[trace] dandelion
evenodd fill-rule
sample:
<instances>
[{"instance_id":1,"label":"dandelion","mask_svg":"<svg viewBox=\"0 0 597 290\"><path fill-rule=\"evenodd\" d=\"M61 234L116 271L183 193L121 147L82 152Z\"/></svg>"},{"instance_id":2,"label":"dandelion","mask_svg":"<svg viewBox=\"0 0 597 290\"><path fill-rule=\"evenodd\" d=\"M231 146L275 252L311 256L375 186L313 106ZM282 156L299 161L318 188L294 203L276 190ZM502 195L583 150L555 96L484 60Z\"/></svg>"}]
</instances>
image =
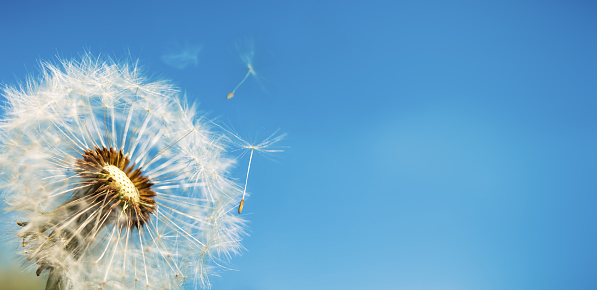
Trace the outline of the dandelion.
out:
<instances>
[{"instance_id":1,"label":"dandelion","mask_svg":"<svg viewBox=\"0 0 597 290\"><path fill-rule=\"evenodd\" d=\"M62 61L60 66L44 63L40 80L30 80L21 88L4 88L6 101L5 116L0 125L0 186L8 211L18 219L14 226L23 258L40 275L48 275L46 289L121 289L142 288L171 289L180 287L186 281L194 281L196 286L209 287L209 277L217 267L225 267L230 257L240 252L244 221L233 212L244 190L228 176L235 159L226 157L230 152L227 134L212 130L211 123L197 113L195 106L190 106L178 97L178 92L166 82L148 82L142 78L136 66L100 61L86 54L81 61Z\"/></svg>"}]
</instances>

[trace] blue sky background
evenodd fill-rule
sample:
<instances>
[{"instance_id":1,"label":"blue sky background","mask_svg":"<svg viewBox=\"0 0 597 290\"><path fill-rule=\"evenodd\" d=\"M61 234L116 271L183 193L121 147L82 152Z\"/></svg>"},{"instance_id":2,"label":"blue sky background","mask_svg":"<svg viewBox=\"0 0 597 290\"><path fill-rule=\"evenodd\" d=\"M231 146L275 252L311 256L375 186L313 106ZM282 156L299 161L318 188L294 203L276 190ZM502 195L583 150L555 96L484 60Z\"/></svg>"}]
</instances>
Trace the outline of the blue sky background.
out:
<instances>
[{"instance_id":1,"label":"blue sky background","mask_svg":"<svg viewBox=\"0 0 597 290\"><path fill-rule=\"evenodd\" d=\"M289 134L283 145L290 147L273 162L259 155L254 157L249 184L252 196L244 202L251 235L243 241L247 251L232 261L238 271L227 271L213 279L214 289L597 289L597 109L597 5L590 1L196 1L192 3L173 1L3 1L0 7L0 84L13 84L38 70L37 61L74 57L86 51L119 59L137 59L152 79L171 79L205 110L247 138L258 140L278 129ZM202 46L196 63L181 69L166 64L161 57L179 48ZM260 79L249 78L229 101L225 97L247 72L240 55L251 50L250 42L254 43L254 67ZM246 158L240 162L236 175L243 179Z\"/></svg>"}]
</instances>

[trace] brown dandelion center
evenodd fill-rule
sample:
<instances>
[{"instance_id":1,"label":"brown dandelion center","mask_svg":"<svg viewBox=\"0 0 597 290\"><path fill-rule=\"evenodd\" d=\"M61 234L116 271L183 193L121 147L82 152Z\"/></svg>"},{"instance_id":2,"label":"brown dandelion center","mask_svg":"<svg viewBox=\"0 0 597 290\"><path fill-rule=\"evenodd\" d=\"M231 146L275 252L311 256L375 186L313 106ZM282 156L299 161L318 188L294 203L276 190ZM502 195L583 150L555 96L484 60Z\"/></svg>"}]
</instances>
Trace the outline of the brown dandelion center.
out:
<instances>
[{"instance_id":1,"label":"brown dandelion center","mask_svg":"<svg viewBox=\"0 0 597 290\"><path fill-rule=\"evenodd\" d=\"M82 158L75 161L76 173L84 179L84 183L90 186L87 190L83 191L84 197L90 199L93 206L102 206L103 215L112 216L127 223L130 228L143 226L150 218L155 209L155 202L153 198L156 194L151 189L152 184L149 178L142 175L141 168L135 169L135 164L130 164L130 159L123 154L122 150L118 151L112 148L96 148L92 150L85 150Z\"/></svg>"}]
</instances>

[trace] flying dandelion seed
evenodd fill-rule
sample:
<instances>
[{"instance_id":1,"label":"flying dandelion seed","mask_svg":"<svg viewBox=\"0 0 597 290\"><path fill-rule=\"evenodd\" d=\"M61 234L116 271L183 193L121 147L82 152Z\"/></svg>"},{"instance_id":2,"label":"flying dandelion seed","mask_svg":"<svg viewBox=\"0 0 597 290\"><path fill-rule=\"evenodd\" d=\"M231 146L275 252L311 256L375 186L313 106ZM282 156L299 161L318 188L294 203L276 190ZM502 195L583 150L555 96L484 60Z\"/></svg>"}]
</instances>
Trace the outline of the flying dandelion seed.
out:
<instances>
[{"instance_id":1,"label":"flying dandelion seed","mask_svg":"<svg viewBox=\"0 0 597 290\"><path fill-rule=\"evenodd\" d=\"M244 190L227 175L235 160L227 158L229 137L208 128L212 125L178 97L178 92L166 82L145 82L136 67L96 60L87 54L81 61L62 61L61 67L45 63L40 81L29 81L24 88L5 88L6 114L0 126L0 187L9 211L18 218L15 228L21 253L38 274L48 276L46 289L129 289L134 288L171 289L180 287L185 281L192 280L196 286L209 287L209 276L216 267L225 267L231 256L240 252L244 221L233 213ZM266 144L250 148L268 150Z\"/></svg>"},{"instance_id":2,"label":"flying dandelion seed","mask_svg":"<svg viewBox=\"0 0 597 290\"><path fill-rule=\"evenodd\" d=\"M253 159L253 155L255 151L266 154L271 153L283 152L282 147L277 147L276 144L286 137L286 134L282 134L278 135L278 131L274 132L267 138L258 144L256 145L249 143L243 139L241 139L238 135L224 129L227 132L232 136L234 136L239 143L239 146L245 153L250 150L249 162L248 164L244 187L240 203L238 207L238 213L241 214L244 206L244 202L247 190L248 181L251 165Z\"/></svg>"},{"instance_id":3,"label":"flying dandelion seed","mask_svg":"<svg viewBox=\"0 0 597 290\"><path fill-rule=\"evenodd\" d=\"M241 85L247 80L249 76L256 76L256 73L253 67L253 63L255 50L255 45L253 41L246 40L245 42L238 42L236 45L237 50L241 53L241 59L247 67L248 71L243 78L231 92L227 94L227 99L230 99L234 97L236 92ZM240 48L243 46L247 46L247 48Z\"/></svg>"}]
</instances>

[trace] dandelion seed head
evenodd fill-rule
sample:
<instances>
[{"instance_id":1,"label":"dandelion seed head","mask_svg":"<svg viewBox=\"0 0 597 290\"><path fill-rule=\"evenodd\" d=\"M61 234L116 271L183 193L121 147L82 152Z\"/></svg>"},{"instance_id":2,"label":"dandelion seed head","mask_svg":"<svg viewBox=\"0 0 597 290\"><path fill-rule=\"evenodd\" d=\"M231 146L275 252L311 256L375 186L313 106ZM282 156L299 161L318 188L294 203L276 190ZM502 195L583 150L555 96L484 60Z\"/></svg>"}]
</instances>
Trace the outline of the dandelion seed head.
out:
<instances>
[{"instance_id":1,"label":"dandelion seed head","mask_svg":"<svg viewBox=\"0 0 597 290\"><path fill-rule=\"evenodd\" d=\"M0 122L0 190L11 218L17 219L8 227L18 237L11 241L27 263L39 275L48 276L47 289L118 289L145 288L168 289L179 288L188 277L198 286L209 288L209 277L219 268L227 268L228 259L241 252L245 221L234 213L243 189L229 174L236 161L230 157L230 136L199 113L194 105L188 105L175 87L164 81L150 82L145 79L136 65L121 64L85 54L81 60L61 60L59 65L43 63L40 79L30 79L21 86L4 88L3 94L6 99L5 115Z\"/></svg>"}]
</instances>

